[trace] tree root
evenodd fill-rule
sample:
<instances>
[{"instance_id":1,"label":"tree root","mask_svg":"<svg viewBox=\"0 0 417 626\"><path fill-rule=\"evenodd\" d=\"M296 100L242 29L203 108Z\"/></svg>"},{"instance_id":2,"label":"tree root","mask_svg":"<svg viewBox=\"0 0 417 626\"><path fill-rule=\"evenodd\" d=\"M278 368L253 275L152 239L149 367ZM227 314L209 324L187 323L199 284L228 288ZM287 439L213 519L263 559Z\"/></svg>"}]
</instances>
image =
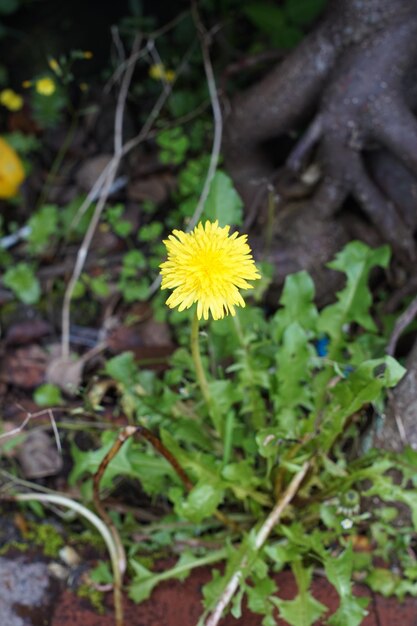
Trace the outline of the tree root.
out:
<instances>
[{"instance_id":1,"label":"tree root","mask_svg":"<svg viewBox=\"0 0 417 626\"><path fill-rule=\"evenodd\" d=\"M373 0L365 3L348 0L332 0L326 15L317 28L275 69L260 82L237 99L228 120L225 145L226 163L250 212L254 202L260 203L260 189L265 192L273 179L274 169L261 147L264 141L301 128L310 119L307 128L287 159L285 167L298 176L312 159L319 164L321 179L309 204L313 215L327 219L338 211L348 196L353 196L377 231L382 241L390 242L398 259L407 266L416 257L416 248L412 233L394 199L386 195L369 174L365 154L375 146L384 148L398 159L413 175L417 175L417 123L409 107L414 95L405 80L417 55L417 8L408 0L402 0L394 4L383 0Z\"/></svg>"}]
</instances>

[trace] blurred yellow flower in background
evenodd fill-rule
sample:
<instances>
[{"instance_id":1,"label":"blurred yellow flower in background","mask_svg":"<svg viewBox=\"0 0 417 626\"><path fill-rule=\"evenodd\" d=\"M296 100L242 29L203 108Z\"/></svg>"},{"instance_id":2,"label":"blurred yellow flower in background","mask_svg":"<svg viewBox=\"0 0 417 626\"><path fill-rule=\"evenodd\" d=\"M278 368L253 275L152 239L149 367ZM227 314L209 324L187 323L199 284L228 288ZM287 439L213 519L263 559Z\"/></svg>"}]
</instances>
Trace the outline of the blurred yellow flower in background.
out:
<instances>
[{"instance_id":1,"label":"blurred yellow flower in background","mask_svg":"<svg viewBox=\"0 0 417 626\"><path fill-rule=\"evenodd\" d=\"M153 64L149 69L149 76L155 80L165 81L169 83L173 82L176 76L174 71L170 69L166 70L163 64Z\"/></svg>"},{"instance_id":2,"label":"blurred yellow flower in background","mask_svg":"<svg viewBox=\"0 0 417 626\"><path fill-rule=\"evenodd\" d=\"M40 94L45 96L49 96L53 94L56 89L56 85L54 80L50 77L42 77L44 78L37 79L34 84L35 84L35 90Z\"/></svg>"},{"instance_id":3,"label":"blurred yellow flower in background","mask_svg":"<svg viewBox=\"0 0 417 626\"><path fill-rule=\"evenodd\" d=\"M21 160L15 151L5 140L0 137L0 199L6 199L11 198L17 195L19 188L25 177L25 174Z\"/></svg>"},{"instance_id":4,"label":"blurred yellow flower in background","mask_svg":"<svg viewBox=\"0 0 417 626\"><path fill-rule=\"evenodd\" d=\"M207 220L204 226L201 221L191 233L175 230L164 242L168 252L168 259L160 265L162 278L161 289L174 289L165 303L171 308L178 307L179 312L190 307L197 302L197 317L207 319L210 312L214 320L222 318L228 314L235 316L235 306L245 307L245 303L238 289L248 289L253 286L246 281L258 279L261 277L255 265L247 239L247 235L240 235L236 232L229 236L230 226L220 227L217 220L213 223Z\"/></svg>"},{"instance_id":5,"label":"blurred yellow flower in background","mask_svg":"<svg viewBox=\"0 0 417 626\"><path fill-rule=\"evenodd\" d=\"M7 89L0 91L0 104L2 105L10 111L16 111L20 110L23 106L23 98L18 94L8 87Z\"/></svg>"}]
</instances>

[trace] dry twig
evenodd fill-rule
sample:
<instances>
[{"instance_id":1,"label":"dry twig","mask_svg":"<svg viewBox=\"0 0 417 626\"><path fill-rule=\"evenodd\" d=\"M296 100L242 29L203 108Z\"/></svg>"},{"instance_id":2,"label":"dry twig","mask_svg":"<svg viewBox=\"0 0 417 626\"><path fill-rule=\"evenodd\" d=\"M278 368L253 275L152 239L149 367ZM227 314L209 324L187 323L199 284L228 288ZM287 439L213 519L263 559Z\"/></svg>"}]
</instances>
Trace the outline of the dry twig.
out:
<instances>
[{"instance_id":1,"label":"dry twig","mask_svg":"<svg viewBox=\"0 0 417 626\"><path fill-rule=\"evenodd\" d=\"M55 419L53 413L54 409L48 408L35 413L31 413L27 412L27 414L22 423L17 427L11 430L0 435L0 439L7 439L11 437L15 436L21 433L25 428L28 423L33 419L39 418L48 415L54 435L58 452L62 454L62 448L58 430Z\"/></svg>"},{"instance_id":2,"label":"dry twig","mask_svg":"<svg viewBox=\"0 0 417 626\"><path fill-rule=\"evenodd\" d=\"M205 28L201 20L195 0L193 0L191 6L192 14L199 37L209 93L212 107L214 124L214 134L209 166L203 188L197 206L191 219L188 225L188 230L192 230L199 221L205 205L210 189L211 184L217 168L221 148L223 129L223 122L221 109L212 65L209 50L209 45L210 37Z\"/></svg>"},{"instance_id":3,"label":"dry twig","mask_svg":"<svg viewBox=\"0 0 417 626\"><path fill-rule=\"evenodd\" d=\"M103 210L107 201L110 190L115 178L117 170L123 156L122 130L125 106L128 92L134 69L134 65L132 64L127 66L118 97L115 118L115 129L114 156L110 163L103 180L103 192L98 201L93 215L82 243L78 251L75 264L71 278L67 286L64 297L62 315L62 358L69 358L70 306L75 287L83 269L86 258ZM132 49L132 54L135 55L142 39L138 36L135 40Z\"/></svg>"}]
</instances>

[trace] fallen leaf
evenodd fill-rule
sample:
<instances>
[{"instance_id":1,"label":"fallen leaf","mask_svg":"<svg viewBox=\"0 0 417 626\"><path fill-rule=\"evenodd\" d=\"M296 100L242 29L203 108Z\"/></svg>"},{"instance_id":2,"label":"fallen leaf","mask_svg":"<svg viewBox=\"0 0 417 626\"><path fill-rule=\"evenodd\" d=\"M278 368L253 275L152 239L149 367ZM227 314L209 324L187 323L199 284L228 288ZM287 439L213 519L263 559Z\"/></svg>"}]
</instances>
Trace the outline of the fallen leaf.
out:
<instances>
[{"instance_id":1,"label":"fallen leaf","mask_svg":"<svg viewBox=\"0 0 417 626\"><path fill-rule=\"evenodd\" d=\"M33 430L28 432L24 441L19 448L17 455L18 460L21 466L23 475L27 478L33 479L57 474L62 468L63 462L62 457L57 449L55 440L43 430Z\"/></svg>"},{"instance_id":2,"label":"fallen leaf","mask_svg":"<svg viewBox=\"0 0 417 626\"><path fill-rule=\"evenodd\" d=\"M59 356L51 359L46 370L46 382L57 386L65 393L70 396L76 395L79 389L81 383L83 370L85 362L82 358L75 358L71 355L68 357Z\"/></svg>"}]
</instances>

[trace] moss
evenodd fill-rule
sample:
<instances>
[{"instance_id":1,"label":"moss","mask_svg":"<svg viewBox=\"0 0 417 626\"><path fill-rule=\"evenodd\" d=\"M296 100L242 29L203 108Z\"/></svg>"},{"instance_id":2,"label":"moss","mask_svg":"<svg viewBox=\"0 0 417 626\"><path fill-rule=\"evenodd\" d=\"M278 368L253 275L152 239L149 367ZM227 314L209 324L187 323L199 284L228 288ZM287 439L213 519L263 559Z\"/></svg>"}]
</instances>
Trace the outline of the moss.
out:
<instances>
[{"instance_id":1,"label":"moss","mask_svg":"<svg viewBox=\"0 0 417 626\"><path fill-rule=\"evenodd\" d=\"M7 543L0 547L0 556L3 556L8 553L15 551L24 552L28 551L29 547L28 543L16 541L12 541Z\"/></svg>"},{"instance_id":2,"label":"moss","mask_svg":"<svg viewBox=\"0 0 417 626\"><path fill-rule=\"evenodd\" d=\"M104 543L103 539L99 533L93 530L87 529L82 532L76 536L77 542L78 544L82 544L102 551Z\"/></svg>"},{"instance_id":3,"label":"moss","mask_svg":"<svg viewBox=\"0 0 417 626\"><path fill-rule=\"evenodd\" d=\"M104 614L105 610L104 603L104 593L96 589L92 586L86 583L84 583L78 587L77 592L78 597L86 599L90 602L95 611L100 614Z\"/></svg>"},{"instance_id":4,"label":"moss","mask_svg":"<svg viewBox=\"0 0 417 626\"><path fill-rule=\"evenodd\" d=\"M37 546L41 547L45 556L55 558L59 556L59 551L65 544L64 539L53 525L41 523L32 523L26 538L28 542L32 542Z\"/></svg>"}]
</instances>

